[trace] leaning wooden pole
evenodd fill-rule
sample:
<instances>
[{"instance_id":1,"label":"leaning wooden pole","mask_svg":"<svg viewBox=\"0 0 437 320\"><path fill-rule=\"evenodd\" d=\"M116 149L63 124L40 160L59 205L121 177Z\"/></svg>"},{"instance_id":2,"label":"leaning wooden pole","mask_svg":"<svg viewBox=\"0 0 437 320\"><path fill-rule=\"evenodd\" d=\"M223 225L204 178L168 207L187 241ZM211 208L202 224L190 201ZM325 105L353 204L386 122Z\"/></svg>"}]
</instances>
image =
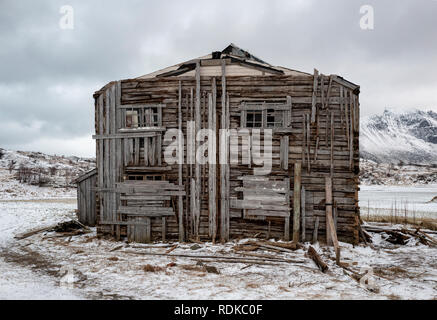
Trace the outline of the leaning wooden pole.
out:
<instances>
[{"instance_id":1,"label":"leaning wooden pole","mask_svg":"<svg viewBox=\"0 0 437 320\"><path fill-rule=\"evenodd\" d=\"M183 159L184 157L183 153L184 149L182 139L183 141L182 128L182 84L179 80L179 89L178 112L178 169L178 180L179 186L183 186ZM184 241L184 232L183 209L183 196L179 194L178 201L179 237L179 241L182 242ZM165 234L163 229L163 235ZM164 228L164 222L163 225Z\"/></svg>"},{"instance_id":2,"label":"leaning wooden pole","mask_svg":"<svg viewBox=\"0 0 437 320\"><path fill-rule=\"evenodd\" d=\"M293 204L293 242L295 243L299 242L300 232L300 221L301 199L301 176L302 164L298 161L294 166L294 182L293 191L294 195Z\"/></svg>"},{"instance_id":3,"label":"leaning wooden pole","mask_svg":"<svg viewBox=\"0 0 437 320\"><path fill-rule=\"evenodd\" d=\"M339 266L340 262L340 250L333 218L333 208L332 185L332 179L329 177L325 177L326 197L326 225L327 245L334 245L336 256L336 261Z\"/></svg>"}]
</instances>

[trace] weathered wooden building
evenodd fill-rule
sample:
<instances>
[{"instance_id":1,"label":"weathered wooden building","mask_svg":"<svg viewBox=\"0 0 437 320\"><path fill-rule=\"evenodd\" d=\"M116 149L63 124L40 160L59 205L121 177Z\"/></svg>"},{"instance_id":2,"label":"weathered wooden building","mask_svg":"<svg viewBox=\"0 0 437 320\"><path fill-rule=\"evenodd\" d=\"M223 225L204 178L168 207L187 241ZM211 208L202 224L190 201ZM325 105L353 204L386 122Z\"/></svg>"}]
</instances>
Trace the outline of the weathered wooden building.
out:
<instances>
[{"instance_id":1,"label":"weathered wooden building","mask_svg":"<svg viewBox=\"0 0 437 320\"><path fill-rule=\"evenodd\" d=\"M359 242L358 176L359 172L359 87L337 75L311 74L271 65L232 44L225 49L137 78L111 82L95 93L95 115L97 174L95 183L98 232L120 239L126 237L131 241L144 242L163 239L226 241L232 238L257 236L309 241L316 237L324 241L334 230L339 239L349 242ZM200 163L192 158L192 150L198 150L202 143L191 137L206 127L216 133L216 139L209 138L207 156L217 163ZM263 171L253 152L260 150L265 155L271 152L272 170ZM179 163L167 163L164 152L175 142L184 152L177 153ZM180 129L182 133L172 140L164 139L169 129ZM223 129L236 129L238 136L223 135L223 140L218 139ZM267 144L271 132L271 149Z\"/></svg>"}]
</instances>

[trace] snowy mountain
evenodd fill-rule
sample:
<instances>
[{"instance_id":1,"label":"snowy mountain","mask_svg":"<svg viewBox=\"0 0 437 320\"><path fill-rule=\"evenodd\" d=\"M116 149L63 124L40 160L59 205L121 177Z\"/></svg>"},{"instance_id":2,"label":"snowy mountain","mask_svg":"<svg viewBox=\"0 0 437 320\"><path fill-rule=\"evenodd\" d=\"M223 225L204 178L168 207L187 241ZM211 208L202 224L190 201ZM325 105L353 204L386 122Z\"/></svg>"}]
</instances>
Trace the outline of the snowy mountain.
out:
<instances>
[{"instance_id":1,"label":"snowy mountain","mask_svg":"<svg viewBox=\"0 0 437 320\"><path fill-rule=\"evenodd\" d=\"M375 115L361 119L360 138L360 152L362 158L384 163L394 163L437 164L437 113L432 111L424 111L416 110L400 113L387 109L380 115Z\"/></svg>"}]
</instances>

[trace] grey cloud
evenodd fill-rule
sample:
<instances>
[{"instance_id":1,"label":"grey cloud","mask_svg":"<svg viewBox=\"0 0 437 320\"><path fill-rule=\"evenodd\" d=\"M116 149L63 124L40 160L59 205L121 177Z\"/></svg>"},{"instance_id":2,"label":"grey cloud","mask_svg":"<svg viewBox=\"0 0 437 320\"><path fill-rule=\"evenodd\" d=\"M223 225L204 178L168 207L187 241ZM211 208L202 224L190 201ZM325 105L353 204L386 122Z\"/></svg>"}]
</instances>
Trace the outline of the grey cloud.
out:
<instances>
[{"instance_id":1,"label":"grey cloud","mask_svg":"<svg viewBox=\"0 0 437 320\"><path fill-rule=\"evenodd\" d=\"M67 1L75 10L75 30L62 30L58 27L59 9L66 1L45 1L31 2L5 0L0 3L0 144L16 148L52 137L70 139L91 135L93 128L93 108L92 93L110 81L138 76L224 47L231 41L271 63L309 72L315 67L325 74L336 73L362 86L361 102L363 115L377 112L387 106L437 108L437 99L432 91L437 85L433 71L437 66L437 25L434 20L437 13L437 0L405 0L399 1L377 0L359 1L355 0L243 1L215 2L207 1ZM365 32L359 28L359 7L364 4L374 5L375 13L375 30Z\"/></svg>"}]
</instances>

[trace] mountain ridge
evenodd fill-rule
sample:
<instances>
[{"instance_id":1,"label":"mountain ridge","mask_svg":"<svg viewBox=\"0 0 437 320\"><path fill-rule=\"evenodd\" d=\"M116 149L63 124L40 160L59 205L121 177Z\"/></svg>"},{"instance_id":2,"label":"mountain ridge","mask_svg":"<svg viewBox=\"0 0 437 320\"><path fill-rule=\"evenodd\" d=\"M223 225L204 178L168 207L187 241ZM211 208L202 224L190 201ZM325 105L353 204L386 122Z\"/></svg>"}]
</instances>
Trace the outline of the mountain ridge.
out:
<instances>
[{"instance_id":1,"label":"mountain ridge","mask_svg":"<svg viewBox=\"0 0 437 320\"><path fill-rule=\"evenodd\" d=\"M437 113L433 111L424 111L415 109L401 112L394 111L393 109L385 109L382 114L369 116L361 119L360 130L360 157L366 160L371 160L380 163L394 163L437 164Z\"/></svg>"}]
</instances>

